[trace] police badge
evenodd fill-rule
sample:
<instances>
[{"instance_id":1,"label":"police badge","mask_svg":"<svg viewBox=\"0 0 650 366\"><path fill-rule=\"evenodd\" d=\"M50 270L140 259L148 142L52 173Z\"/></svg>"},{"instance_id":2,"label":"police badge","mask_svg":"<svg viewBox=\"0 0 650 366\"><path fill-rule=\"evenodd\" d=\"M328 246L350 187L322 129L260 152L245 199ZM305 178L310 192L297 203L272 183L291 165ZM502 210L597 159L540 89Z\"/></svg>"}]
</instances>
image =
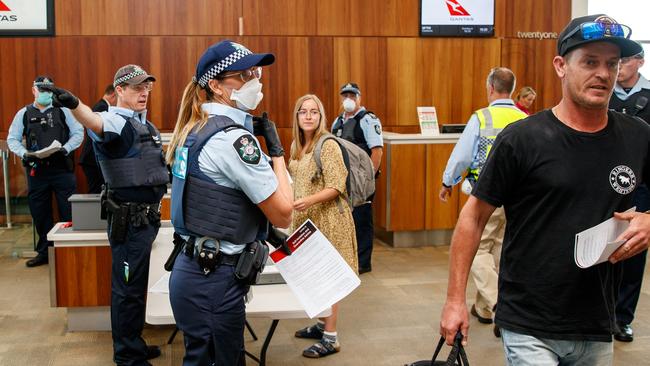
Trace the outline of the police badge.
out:
<instances>
[{"instance_id":1,"label":"police badge","mask_svg":"<svg viewBox=\"0 0 650 366\"><path fill-rule=\"evenodd\" d=\"M254 165L259 163L261 155L260 150L255 139L249 134L245 134L240 137L233 143L233 147L234 147L238 155L243 162L249 164Z\"/></svg>"}]
</instances>

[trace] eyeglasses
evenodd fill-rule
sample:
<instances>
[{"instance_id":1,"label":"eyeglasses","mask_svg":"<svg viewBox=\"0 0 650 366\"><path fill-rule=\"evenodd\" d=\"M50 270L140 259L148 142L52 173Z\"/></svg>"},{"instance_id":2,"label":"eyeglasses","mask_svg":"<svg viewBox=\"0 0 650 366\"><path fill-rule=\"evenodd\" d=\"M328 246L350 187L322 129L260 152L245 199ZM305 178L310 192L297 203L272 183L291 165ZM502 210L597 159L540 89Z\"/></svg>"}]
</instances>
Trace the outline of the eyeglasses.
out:
<instances>
[{"instance_id":1,"label":"eyeglasses","mask_svg":"<svg viewBox=\"0 0 650 366\"><path fill-rule=\"evenodd\" d=\"M220 78L218 79L222 79L239 75L241 79L243 82L247 82L253 79L254 78L261 79L262 75L262 68L260 67L254 67L254 68L222 75L218 77Z\"/></svg>"},{"instance_id":2,"label":"eyeglasses","mask_svg":"<svg viewBox=\"0 0 650 366\"><path fill-rule=\"evenodd\" d=\"M141 93L145 91L150 92L153 88L153 83L151 82L146 82L141 84L133 85L126 85L128 89L129 88L139 93Z\"/></svg>"},{"instance_id":3,"label":"eyeglasses","mask_svg":"<svg viewBox=\"0 0 650 366\"><path fill-rule=\"evenodd\" d=\"M320 116L320 111L316 110L300 110L296 113L301 117L306 117L307 115L316 117Z\"/></svg>"},{"instance_id":4,"label":"eyeglasses","mask_svg":"<svg viewBox=\"0 0 650 366\"><path fill-rule=\"evenodd\" d=\"M631 35L632 31L628 26L616 23L596 22L585 22L575 28L564 37L564 42L579 32L582 40L589 40L607 38L612 37L625 38L629 39Z\"/></svg>"},{"instance_id":5,"label":"eyeglasses","mask_svg":"<svg viewBox=\"0 0 650 366\"><path fill-rule=\"evenodd\" d=\"M645 57L638 55L634 55L636 56L626 57L621 58L621 63L625 64L635 59L642 59Z\"/></svg>"}]
</instances>

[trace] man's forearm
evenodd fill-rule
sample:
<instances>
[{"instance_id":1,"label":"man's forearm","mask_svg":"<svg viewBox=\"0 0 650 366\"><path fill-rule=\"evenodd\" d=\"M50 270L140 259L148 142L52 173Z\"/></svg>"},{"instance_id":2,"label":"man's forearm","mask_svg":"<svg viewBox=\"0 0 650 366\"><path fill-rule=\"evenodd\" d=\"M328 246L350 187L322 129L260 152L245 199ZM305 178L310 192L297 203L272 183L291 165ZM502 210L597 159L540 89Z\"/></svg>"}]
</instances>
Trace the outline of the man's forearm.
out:
<instances>
[{"instance_id":1,"label":"man's forearm","mask_svg":"<svg viewBox=\"0 0 650 366\"><path fill-rule=\"evenodd\" d=\"M103 122L101 117L97 114L91 110L91 108L84 104L80 101L78 107L70 110L75 118L85 127L91 130L99 136L103 136Z\"/></svg>"}]
</instances>

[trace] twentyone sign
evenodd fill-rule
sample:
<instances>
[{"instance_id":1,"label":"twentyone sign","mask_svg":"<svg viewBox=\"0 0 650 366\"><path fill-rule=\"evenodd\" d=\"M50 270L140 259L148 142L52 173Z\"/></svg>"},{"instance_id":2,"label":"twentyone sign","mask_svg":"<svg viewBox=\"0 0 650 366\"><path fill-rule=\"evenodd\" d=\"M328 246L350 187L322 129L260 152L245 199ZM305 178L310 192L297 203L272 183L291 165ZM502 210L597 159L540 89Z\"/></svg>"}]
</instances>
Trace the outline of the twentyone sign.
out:
<instances>
[{"instance_id":1,"label":"twentyone sign","mask_svg":"<svg viewBox=\"0 0 650 366\"><path fill-rule=\"evenodd\" d=\"M420 36L468 36L472 37L481 36L492 36L494 33L494 0L420 0Z\"/></svg>"},{"instance_id":2,"label":"twentyone sign","mask_svg":"<svg viewBox=\"0 0 650 366\"><path fill-rule=\"evenodd\" d=\"M54 0L0 0L0 36L45 36L54 35Z\"/></svg>"}]
</instances>

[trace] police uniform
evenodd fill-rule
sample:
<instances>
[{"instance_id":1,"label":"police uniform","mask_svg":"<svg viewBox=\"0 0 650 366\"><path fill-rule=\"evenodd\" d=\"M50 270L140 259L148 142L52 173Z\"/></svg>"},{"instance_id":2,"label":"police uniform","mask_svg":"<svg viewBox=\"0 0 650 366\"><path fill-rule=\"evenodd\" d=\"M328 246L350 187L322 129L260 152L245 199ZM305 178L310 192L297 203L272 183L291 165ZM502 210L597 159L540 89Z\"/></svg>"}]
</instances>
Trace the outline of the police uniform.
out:
<instances>
[{"instance_id":1,"label":"police uniform","mask_svg":"<svg viewBox=\"0 0 650 366\"><path fill-rule=\"evenodd\" d=\"M219 103L206 103L201 106L210 116L206 125L200 130L190 132L183 147L176 149L173 168L172 201L172 221L176 232L194 245L187 244L175 262L170 280L170 299L177 326L184 332L186 352L183 365L235 365L242 361L245 312L244 296L249 287L234 278L234 266L247 243L265 237L267 230L267 220L257 205L272 195L278 187L278 181L271 167L269 158L261 152L257 138L252 135L252 115ZM200 247L219 252L216 268L206 273L198 263ZM207 240L198 245L200 237L210 237L218 240Z\"/></svg>"},{"instance_id":2,"label":"police uniform","mask_svg":"<svg viewBox=\"0 0 650 366\"><path fill-rule=\"evenodd\" d=\"M74 174L74 165L71 152L80 146L83 139L83 128L75 119L67 108L56 108L50 104L41 110L35 103L25 107L18 111L13 120L9 129L7 140L10 150L19 157L24 159L27 175L29 207L39 239L36 248L39 258L46 264L48 245L53 245L47 238L47 234L53 226L51 195L53 191L56 198L60 221L71 221L71 207L68 199L76 190L76 182ZM25 159L25 153L36 151L49 146L55 140L59 140L66 152L57 152L44 159ZM25 137L27 146L22 145L22 138Z\"/></svg>"},{"instance_id":3,"label":"police uniform","mask_svg":"<svg viewBox=\"0 0 650 366\"><path fill-rule=\"evenodd\" d=\"M101 192L103 184L105 183L97 162L91 139L89 137L84 144L80 155L79 156L79 164L82 168L87 181L88 193L93 193L97 194ZM92 108L92 112L103 112L108 111L110 104L104 99L100 99Z\"/></svg>"},{"instance_id":4,"label":"police uniform","mask_svg":"<svg viewBox=\"0 0 650 366\"><path fill-rule=\"evenodd\" d=\"M344 114L339 115L332 125L332 133L339 137L343 138L352 142L371 155L371 149L377 147L383 147L383 138L381 124L380 120L371 112L369 112L362 106L353 117L344 120ZM358 206L353 209L353 216L355 227L358 246L359 266L360 271L371 269L371 259L374 233L372 211L372 206L371 202L374 196L372 195L366 204Z\"/></svg>"},{"instance_id":5,"label":"police uniform","mask_svg":"<svg viewBox=\"0 0 650 366\"><path fill-rule=\"evenodd\" d=\"M168 171L164 162L160 134L153 124L146 120L146 111L138 113L126 108L110 107L108 112L100 113L103 123L103 137L99 136L89 129L88 134L92 140L99 165L108 186L108 214L109 226L108 231L112 254L111 297L111 323L114 348L114 361L119 365L148 365L147 359L148 355L147 345L141 336L145 318L145 297L147 290L151 246L157 235L160 224L159 206L169 180Z\"/></svg>"}]
</instances>

